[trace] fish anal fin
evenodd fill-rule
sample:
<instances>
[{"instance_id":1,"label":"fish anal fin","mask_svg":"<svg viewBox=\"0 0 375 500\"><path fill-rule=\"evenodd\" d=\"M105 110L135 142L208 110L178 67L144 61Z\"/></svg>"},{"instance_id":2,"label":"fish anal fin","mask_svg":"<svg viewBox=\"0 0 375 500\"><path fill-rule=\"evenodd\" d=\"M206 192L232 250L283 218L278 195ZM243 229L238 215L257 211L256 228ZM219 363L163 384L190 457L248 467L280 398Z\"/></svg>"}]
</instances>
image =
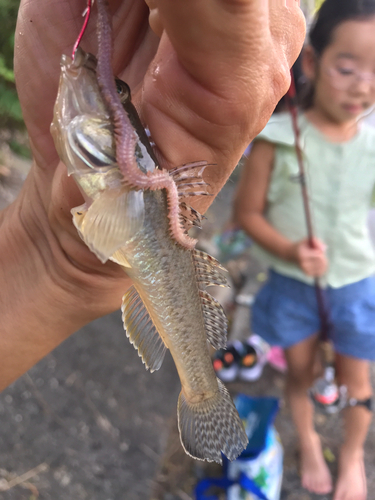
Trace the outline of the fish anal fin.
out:
<instances>
[{"instance_id":1,"label":"fish anal fin","mask_svg":"<svg viewBox=\"0 0 375 500\"><path fill-rule=\"evenodd\" d=\"M124 327L129 340L137 350L146 368L152 372L158 370L161 366L167 349L154 324L142 300L134 286L133 285L123 297L121 310Z\"/></svg>"},{"instance_id":2,"label":"fish anal fin","mask_svg":"<svg viewBox=\"0 0 375 500\"><path fill-rule=\"evenodd\" d=\"M220 464L222 463L221 452L230 460L236 459L247 446L248 440L242 422L227 390L218 378L218 390L212 397L196 403L190 403L181 390L178 402L178 424L182 446L189 455L200 460L214 461Z\"/></svg>"}]
</instances>

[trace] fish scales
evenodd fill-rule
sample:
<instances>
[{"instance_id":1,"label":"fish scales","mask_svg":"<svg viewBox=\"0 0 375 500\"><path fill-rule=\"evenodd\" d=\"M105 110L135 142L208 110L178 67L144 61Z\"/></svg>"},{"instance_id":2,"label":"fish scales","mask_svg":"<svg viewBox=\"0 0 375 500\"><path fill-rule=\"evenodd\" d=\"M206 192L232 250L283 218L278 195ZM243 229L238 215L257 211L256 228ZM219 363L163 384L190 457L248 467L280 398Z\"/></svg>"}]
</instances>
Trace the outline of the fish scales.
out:
<instances>
[{"instance_id":1,"label":"fish scales","mask_svg":"<svg viewBox=\"0 0 375 500\"><path fill-rule=\"evenodd\" d=\"M184 390L189 394L198 394L202 398L215 393L218 389L215 375L212 369L208 348L199 290L195 274L195 268L191 252L175 244L170 235L168 220L168 212L165 192L144 192L145 208L145 222L143 228L123 250L131 267L126 270L147 308L160 335L174 358Z\"/></svg>"},{"instance_id":2,"label":"fish scales","mask_svg":"<svg viewBox=\"0 0 375 500\"><path fill-rule=\"evenodd\" d=\"M123 82L117 81L117 95L115 84L101 74L99 89L97 72L106 73L102 63L97 71L95 57L78 48L73 61L63 55L61 62L61 75L51 131L59 155L82 192L85 202L82 206L72 209L73 221L82 239L104 264L109 259L122 266L132 279L133 285L124 295L121 309L126 333L150 372L160 368L166 349L170 350L178 371L182 387L178 402L178 420L181 442L186 452L195 458L221 463L221 452L231 460L237 457L246 446L248 441L240 418L226 389L213 370L208 348L208 340L216 349L225 345L227 322L222 308L204 289L203 285L217 284L225 285L226 280L220 273L220 264L207 254L191 249L192 242L182 225L191 222L200 222L202 217L184 202L183 191L203 188L202 173L206 162L197 162L174 169L170 172L159 170L152 149L130 98L130 90ZM121 116L113 122L112 109L113 99ZM99 15L98 32L107 18ZM112 123L123 122L121 134ZM97 0L99 10L105 8L104 0ZM123 156L134 163L131 167L124 161ZM123 135L130 134L124 148ZM174 192L182 202L179 209ZM99 58L104 55L99 42ZM128 167L132 180L130 184L127 177ZM111 96L110 102L103 97L106 93Z\"/></svg>"}]
</instances>

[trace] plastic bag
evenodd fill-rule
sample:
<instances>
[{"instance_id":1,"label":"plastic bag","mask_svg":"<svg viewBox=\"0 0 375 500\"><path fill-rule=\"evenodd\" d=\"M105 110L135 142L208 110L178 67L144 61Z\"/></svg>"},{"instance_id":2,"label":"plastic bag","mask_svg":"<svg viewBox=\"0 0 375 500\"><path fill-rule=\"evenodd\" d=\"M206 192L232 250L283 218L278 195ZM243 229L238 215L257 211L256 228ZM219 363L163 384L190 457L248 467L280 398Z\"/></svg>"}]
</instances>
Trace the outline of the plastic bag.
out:
<instances>
[{"instance_id":1,"label":"plastic bag","mask_svg":"<svg viewBox=\"0 0 375 500\"><path fill-rule=\"evenodd\" d=\"M228 500L256 500L260 499L275 500L280 500L283 466L283 451L279 436L273 424L279 407L277 398L253 398L244 395L240 395L234 400L241 418L245 424L245 428L249 439L249 445L238 459L228 463L227 475L230 480L237 480L243 475L254 482L263 495L260 495L256 488L246 488L246 484L235 484L228 489L227 496Z\"/></svg>"},{"instance_id":2,"label":"plastic bag","mask_svg":"<svg viewBox=\"0 0 375 500\"><path fill-rule=\"evenodd\" d=\"M212 485L226 490L228 500L280 500L283 468L283 451L279 436L273 424L279 408L278 399L270 397L262 397L256 398L238 394L234 401L240 416L244 423L249 440L249 444L242 454L231 463L223 455L223 477L215 479L205 479L196 486L196 500L214 500L218 497L206 495Z\"/></svg>"}]
</instances>

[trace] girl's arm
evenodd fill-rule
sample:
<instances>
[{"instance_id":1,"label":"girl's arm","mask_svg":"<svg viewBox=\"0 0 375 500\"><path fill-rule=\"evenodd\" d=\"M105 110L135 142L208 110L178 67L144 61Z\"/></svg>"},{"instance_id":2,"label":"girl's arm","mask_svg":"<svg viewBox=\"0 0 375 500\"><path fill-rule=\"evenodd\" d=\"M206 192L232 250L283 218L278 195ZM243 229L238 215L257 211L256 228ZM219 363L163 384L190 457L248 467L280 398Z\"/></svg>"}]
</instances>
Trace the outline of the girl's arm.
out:
<instances>
[{"instance_id":1,"label":"girl's arm","mask_svg":"<svg viewBox=\"0 0 375 500\"><path fill-rule=\"evenodd\" d=\"M270 142L259 140L254 143L250 154L245 164L235 200L234 209L235 221L262 247L280 258L298 265L307 275L320 276L326 272L327 264L324 245L318 240L314 238L314 249L309 246L307 239L296 242L291 241L280 233L268 222L264 216L267 200L267 196L275 155L275 146Z\"/></svg>"},{"instance_id":2,"label":"girl's arm","mask_svg":"<svg viewBox=\"0 0 375 500\"><path fill-rule=\"evenodd\" d=\"M268 189L273 166L275 151L275 147L272 143L259 140L254 143L252 147L251 152L245 164L235 200L234 211L236 222L260 245L267 250L281 258L290 261L294 261L293 247L293 243L273 228L264 216Z\"/></svg>"}]
</instances>

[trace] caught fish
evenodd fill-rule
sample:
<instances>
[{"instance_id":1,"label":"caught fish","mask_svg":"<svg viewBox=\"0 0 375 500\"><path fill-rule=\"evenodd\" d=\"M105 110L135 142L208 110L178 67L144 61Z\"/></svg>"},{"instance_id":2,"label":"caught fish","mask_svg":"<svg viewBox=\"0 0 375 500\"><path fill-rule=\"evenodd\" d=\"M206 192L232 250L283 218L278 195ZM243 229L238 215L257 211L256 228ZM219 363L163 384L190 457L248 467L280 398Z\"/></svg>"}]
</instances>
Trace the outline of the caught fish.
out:
<instances>
[{"instance_id":1,"label":"caught fish","mask_svg":"<svg viewBox=\"0 0 375 500\"><path fill-rule=\"evenodd\" d=\"M215 375L209 353L208 342L216 349L226 346L227 319L221 306L205 289L209 285L226 286L226 279L221 272L221 266L214 258L193 248L195 242L186 234L191 225L200 225L202 216L183 201L184 197L204 188L205 184L202 177L206 162L190 163L167 173L159 168L146 134L132 103L128 86L117 80L117 94L134 141L129 160L134 162L133 173L147 184L157 177L160 187L150 186L141 188L132 180L127 179L123 164L119 159L119 143L115 142L116 132L111 111L103 96L103 83L99 86L99 60L79 48L73 60L66 56L62 56L60 81L51 130L58 153L83 194L85 202L82 206L72 209L73 221L82 239L103 263L110 259L120 265L133 281L133 285L122 299L122 317L127 336L136 349L146 367L152 372L161 368L166 349L169 349L176 365L182 388L178 402L178 420L181 442L186 452L194 458L221 463L221 451L231 460L235 459L247 445L248 440L241 420L226 388ZM176 200L171 185L177 194L177 211L173 204ZM176 230L182 231L176 238Z\"/></svg>"}]
</instances>

